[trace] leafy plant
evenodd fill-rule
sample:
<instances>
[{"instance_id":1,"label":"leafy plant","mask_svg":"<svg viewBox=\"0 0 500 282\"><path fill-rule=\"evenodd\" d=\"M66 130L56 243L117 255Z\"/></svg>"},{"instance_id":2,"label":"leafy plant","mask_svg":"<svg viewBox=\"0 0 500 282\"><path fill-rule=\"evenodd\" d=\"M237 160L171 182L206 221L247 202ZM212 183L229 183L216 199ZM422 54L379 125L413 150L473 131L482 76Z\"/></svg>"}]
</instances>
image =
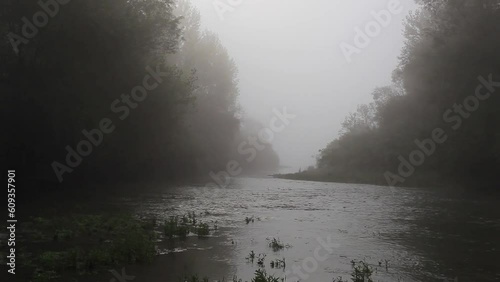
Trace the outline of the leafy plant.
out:
<instances>
[{"instance_id":1,"label":"leafy plant","mask_svg":"<svg viewBox=\"0 0 500 282\"><path fill-rule=\"evenodd\" d=\"M275 252L277 252L285 248L285 247L288 248L292 246L288 245L286 245L279 240L279 239L274 238L270 240L268 246Z\"/></svg>"},{"instance_id":2,"label":"leafy plant","mask_svg":"<svg viewBox=\"0 0 500 282\"><path fill-rule=\"evenodd\" d=\"M282 277L281 279L267 274L265 270L259 270L261 269L257 270L256 269L255 276L251 281L254 282L277 282L284 281L284 279Z\"/></svg>"},{"instance_id":3,"label":"leafy plant","mask_svg":"<svg viewBox=\"0 0 500 282\"><path fill-rule=\"evenodd\" d=\"M252 250L246 258L246 260L251 262L252 263L254 262L255 256L255 252Z\"/></svg>"},{"instance_id":4,"label":"leafy plant","mask_svg":"<svg viewBox=\"0 0 500 282\"><path fill-rule=\"evenodd\" d=\"M351 262L353 269L353 271L351 275L351 280L354 282L373 282L372 277L373 272L373 268L368 265L365 261L356 261L352 260Z\"/></svg>"},{"instance_id":5,"label":"leafy plant","mask_svg":"<svg viewBox=\"0 0 500 282\"><path fill-rule=\"evenodd\" d=\"M286 268L286 263L285 258L281 259L275 259L275 260L270 262L271 269L272 268L282 269Z\"/></svg>"},{"instance_id":6,"label":"leafy plant","mask_svg":"<svg viewBox=\"0 0 500 282\"><path fill-rule=\"evenodd\" d=\"M257 265L260 267L264 267L265 257L266 259L266 254L259 254L257 261Z\"/></svg>"},{"instance_id":7,"label":"leafy plant","mask_svg":"<svg viewBox=\"0 0 500 282\"><path fill-rule=\"evenodd\" d=\"M206 236L210 235L210 230L209 225L205 223L201 223L196 229L196 233L199 237Z\"/></svg>"}]
</instances>

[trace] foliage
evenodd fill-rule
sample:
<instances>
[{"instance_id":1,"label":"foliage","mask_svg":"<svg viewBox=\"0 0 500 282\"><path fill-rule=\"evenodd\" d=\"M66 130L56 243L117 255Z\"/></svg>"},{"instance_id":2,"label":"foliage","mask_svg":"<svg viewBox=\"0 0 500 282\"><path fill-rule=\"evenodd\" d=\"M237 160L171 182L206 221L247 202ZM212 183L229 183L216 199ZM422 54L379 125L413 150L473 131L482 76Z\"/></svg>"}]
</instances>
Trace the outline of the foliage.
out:
<instances>
[{"instance_id":1,"label":"foliage","mask_svg":"<svg viewBox=\"0 0 500 282\"><path fill-rule=\"evenodd\" d=\"M253 216L251 217L247 217L246 216L245 221L247 225L251 222L253 223L254 221L254 217Z\"/></svg>"},{"instance_id":2,"label":"foliage","mask_svg":"<svg viewBox=\"0 0 500 282\"><path fill-rule=\"evenodd\" d=\"M208 224L204 223L201 223L197 226L196 230L196 234L200 237L202 237L210 235L210 229Z\"/></svg>"},{"instance_id":3,"label":"foliage","mask_svg":"<svg viewBox=\"0 0 500 282\"><path fill-rule=\"evenodd\" d=\"M415 142L431 138L435 128L443 128L448 140L442 145L436 144L436 152L426 155L425 161L412 176L395 184L415 186L451 186L474 187L473 189L494 188L493 183L497 183L500 153L498 138L499 133L500 115L497 110L500 104L500 99L494 94L485 101L480 101L478 110L469 112L463 106L461 114L457 107L465 102L465 98L474 95L480 82L477 77L490 78L495 82L500 80L500 56L497 51L500 47L500 40L490 35L500 32L500 0L456 1L422 0L420 9L409 15L404 29L405 43L398 66L393 73L393 84L375 89L372 94L374 102L358 106L357 110L346 117L338 137L318 153L317 169L286 177L318 180L388 184L385 172L389 171L397 174L401 156L408 160L411 152L419 149Z\"/></svg>"},{"instance_id":4,"label":"foliage","mask_svg":"<svg viewBox=\"0 0 500 282\"><path fill-rule=\"evenodd\" d=\"M39 186L55 186L59 180L53 170L54 161L66 166L67 146L75 151L79 141L89 139L83 132L99 129L101 120L109 118L116 130L111 134L104 134L101 143L92 149L92 154L75 169L71 166L62 176L65 185L74 189L79 181L105 182L114 179L129 181L147 178L151 180L171 180L205 176L208 172L223 168L233 156L236 139L240 130L237 67L215 33L200 30L200 15L187 1L159 0L75 1L59 7L59 12L27 43L19 44L17 53L6 35L13 34L22 35L23 17L32 15L40 9L36 1L7 1L1 3L0 32L5 39L0 42L0 86L3 94L0 112L4 120L10 120L3 133L10 138L2 141L0 153L13 165L22 166ZM158 81L158 87L148 91L147 98L140 102L125 102L135 87L143 84L145 77L150 76L150 68L165 73ZM71 233L63 232L56 239L71 237Z\"/></svg>"},{"instance_id":5,"label":"foliage","mask_svg":"<svg viewBox=\"0 0 500 282\"><path fill-rule=\"evenodd\" d=\"M354 282L373 282L372 278L373 270L366 262L362 261L356 261L352 260L351 263L353 268L353 272L351 275L351 280Z\"/></svg>"},{"instance_id":6,"label":"foliage","mask_svg":"<svg viewBox=\"0 0 500 282\"><path fill-rule=\"evenodd\" d=\"M142 263L151 262L156 253L155 243L156 239L154 228L150 223L139 220L129 215L70 215L50 220L43 218L35 218L30 222L26 222L23 232L29 240L33 234L47 234L37 243L43 245L42 249L35 248L36 252L23 260L29 262L25 265L32 269L34 281L47 281L55 279L67 272L79 274L93 273L118 264ZM72 236L61 240L61 230L72 230ZM56 235L51 236L51 232Z\"/></svg>"},{"instance_id":7,"label":"foliage","mask_svg":"<svg viewBox=\"0 0 500 282\"><path fill-rule=\"evenodd\" d=\"M275 252L277 252L284 249L285 247L288 248L292 246L288 245L286 245L282 242L281 242L279 238L274 238L267 240L269 241L268 246Z\"/></svg>"},{"instance_id":8,"label":"foliage","mask_svg":"<svg viewBox=\"0 0 500 282\"><path fill-rule=\"evenodd\" d=\"M259 269L255 271L255 277L250 281L255 282L281 282L285 280L267 274L265 270L261 270Z\"/></svg>"}]
</instances>

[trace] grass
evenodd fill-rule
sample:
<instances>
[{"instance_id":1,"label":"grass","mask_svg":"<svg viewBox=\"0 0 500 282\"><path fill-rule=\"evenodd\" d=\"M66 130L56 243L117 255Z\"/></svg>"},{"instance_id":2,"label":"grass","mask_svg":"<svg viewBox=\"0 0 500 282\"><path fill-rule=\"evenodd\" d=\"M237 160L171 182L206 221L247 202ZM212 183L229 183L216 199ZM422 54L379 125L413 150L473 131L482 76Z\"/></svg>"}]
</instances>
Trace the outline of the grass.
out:
<instances>
[{"instance_id":1,"label":"grass","mask_svg":"<svg viewBox=\"0 0 500 282\"><path fill-rule=\"evenodd\" d=\"M260 269L255 271L254 276L251 281L254 282L285 282L284 278L280 278L270 275L267 274L265 270L260 270ZM211 280L207 277L202 278L202 279L197 275L187 275L180 279L179 278L179 282L204 282L213 281L222 282L226 282L226 280L225 279L219 280ZM230 281L235 282L243 282L243 280L238 278L237 276L233 276L232 280Z\"/></svg>"},{"instance_id":2,"label":"grass","mask_svg":"<svg viewBox=\"0 0 500 282\"><path fill-rule=\"evenodd\" d=\"M168 219L170 220L165 221L164 228L164 233L167 238L171 239L175 237L177 237L181 239L186 239L186 238L190 231L190 226L186 224L184 224L186 218L184 217L182 218L182 222L179 221L179 217L177 216L172 216Z\"/></svg>"},{"instance_id":3,"label":"grass","mask_svg":"<svg viewBox=\"0 0 500 282\"><path fill-rule=\"evenodd\" d=\"M262 268L266 267L265 266L265 259L267 255L262 253L260 254L259 255L257 259L257 265Z\"/></svg>"},{"instance_id":4,"label":"grass","mask_svg":"<svg viewBox=\"0 0 500 282\"><path fill-rule=\"evenodd\" d=\"M277 269L285 269L286 267L286 262L285 258L281 259L275 259L275 260L270 262L270 265L272 269L276 268Z\"/></svg>"},{"instance_id":5,"label":"grass","mask_svg":"<svg viewBox=\"0 0 500 282\"><path fill-rule=\"evenodd\" d=\"M274 238L270 240L269 241L268 246L275 252L277 252L284 249L286 246L286 248L290 248L291 246L287 244L287 246L278 239Z\"/></svg>"},{"instance_id":6,"label":"grass","mask_svg":"<svg viewBox=\"0 0 500 282\"><path fill-rule=\"evenodd\" d=\"M277 282L284 281L284 278L278 278L267 274L265 270L259 270L261 269L257 270L256 269L255 276L251 281L254 282Z\"/></svg>"},{"instance_id":7,"label":"grass","mask_svg":"<svg viewBox=\"0 0 500 282\"><path fill-rule=\"evenodd\" d=\"M96 273L117 264L144 263L150 262L156 254L155 243L156 239L153 221L143 221L128 215L69 215L50 220L38 217L26 222L22 233L27 235L25 239L34 251L29 256L25 266L32 274L32 281L41 282L59 279L62 273L73 273L77 275Z\"/></svg>"},{"instance_id":8,"label":"grass","mask_svg":"<svg viewBox=\"0 0 500 282\"><path fill-rule=\"evenodd\" d=\"M179 282L209 282L209 278L205 277L200 279L198 275L193 275L189 276L185 276L184 278L179 279Z\"/></svg>"},{"instance_id":9,"label":"grass","mask_svg":"<svg viewBox=\"0 0 500 282\"><path fill-rule=\"evenodd\" d=\"M358 261L352 260L351 263L353 270L352 274L351 275L351 280L354 282L373 282L372 277L373 272L373 268L368 265L365 261Z\"/></svg>"},{"instance_id":10,"label":"grass","mask_svg":"<svg viewBox=\"0 0 500 282\"><path fill-rule=\"evenodd\" d=\"M252 250L246 258L246 260L252 263L252 265L255 259L255 252Z\"/></svg>"},{"instance_id":11,"label":"grass","mask_svg":"<svg viewBox=\"0 0 500 282\"><path fill-rule=\"evenodd\" d=\"M247 225L251 222L254 223L254 217L253 216L251 217L247 217L246 216L245 221Z\"/></svg>"},{"instance_id":12,"label":"grass","mask_svg":"<svg viewBox=\"0 0 500 282\"><path fill-rule=\"evenodd\" d=\"M210 230L209 225L205 223L201 223L197 228L196 226L196 234L200 237L204 237L210 235Z\"/></svg>"},{"instance_id":13,"label":"grass","mask_svg":"<svg viewBox=\"0 0 500 282\"><path fill-rule=\"evenodd\" d=\"M182 240L186 239L188 234L191 233L198 235L198 237L205 237L210 235L210 228L208 224L204 223L197 224L196 212L188 212L188 214L181 217L177 216L171 216L164 224L164 233L166 237L170 239L177 238ZM216 230L218 226L214 225L214 230Z\"/></svg>"}]
</instances>

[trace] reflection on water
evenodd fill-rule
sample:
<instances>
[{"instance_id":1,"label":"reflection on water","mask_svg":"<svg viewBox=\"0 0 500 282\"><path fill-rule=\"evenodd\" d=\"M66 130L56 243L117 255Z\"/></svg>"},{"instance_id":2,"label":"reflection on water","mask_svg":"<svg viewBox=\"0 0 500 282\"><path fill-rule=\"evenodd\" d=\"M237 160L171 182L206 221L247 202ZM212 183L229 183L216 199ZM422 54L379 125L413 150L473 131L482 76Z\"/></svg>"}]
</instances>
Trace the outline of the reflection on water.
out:
<instances>
[{"instance_id":1,"label":"reflection on water","mask_svg":"<svg viewBox=\"0 0 500 282\"><path fill-rule=\"evenodd\" d=\"M348 279L351 268L351 259L363 259L377 268L376 281L441 281L458 277L458 281L499 281L500 243L498 239L500 224L499 201L495 199L475 199L448 195L425 189L399 189L393 194L388 188L369 185L307 182L274 179L246 179L233 179L227 189L209 189L193 186L169 188L155 187L155 191L120 200L115 204L131 206L141 217L153 215L162 219L195 211L201 221L219 228L212 237L205 239L190 237L184 242L178 240L162 242L160 247L165 252L152 266L131 268L139 281L178 281L179 276L186 273L208 276L213 279L231 278L235 274L248 281L257 267L256 263L252 264L245 259L251 251L267 254L266 267L269 273L285 276L284 270L270 270L269 263L272 259L285 257L287 264L286 270L288 278L301 276L309 281L329 281L341 275ZM270 250L266 238L278 238L283 242L292 246L277 253ZM321 250L324 260L310 259L318 256L316 249L322 245L317 240L330 241L336 245L327 257L327 250ZM256 220L247 225L244 218L253 216Z\"/></svg>"}]
</instances>

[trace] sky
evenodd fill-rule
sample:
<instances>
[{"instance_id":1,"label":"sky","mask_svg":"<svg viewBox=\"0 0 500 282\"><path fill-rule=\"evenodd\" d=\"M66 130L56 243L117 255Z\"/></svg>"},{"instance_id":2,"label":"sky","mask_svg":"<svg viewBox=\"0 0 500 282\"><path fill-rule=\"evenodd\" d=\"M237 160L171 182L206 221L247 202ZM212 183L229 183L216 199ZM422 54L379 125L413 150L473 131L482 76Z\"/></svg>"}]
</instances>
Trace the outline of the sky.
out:
<instances>
[{"instance_id":1,"label":"sky","mask_svg":"<svg viewBox=\"0 0 500 282\"><path fill-rule=\"evenodd\" d=\"M412 0L205 0L190 0L200 10L203 28L216 32L239 69L240 104L245 115L260 121L267 127L275 114L272 109L282 111L286 107L288 112L296 116L284 130L275 134L273 145L280 157L282 166L288 166L293 171L313 165L318 151L336 138L346 115L355 110L358 104L370 102L372 89L390 84L392 71L396 68L399 54L404 43L403 32L404 21L409 12L418 8Z\"/></svg>"}]
</instances>

